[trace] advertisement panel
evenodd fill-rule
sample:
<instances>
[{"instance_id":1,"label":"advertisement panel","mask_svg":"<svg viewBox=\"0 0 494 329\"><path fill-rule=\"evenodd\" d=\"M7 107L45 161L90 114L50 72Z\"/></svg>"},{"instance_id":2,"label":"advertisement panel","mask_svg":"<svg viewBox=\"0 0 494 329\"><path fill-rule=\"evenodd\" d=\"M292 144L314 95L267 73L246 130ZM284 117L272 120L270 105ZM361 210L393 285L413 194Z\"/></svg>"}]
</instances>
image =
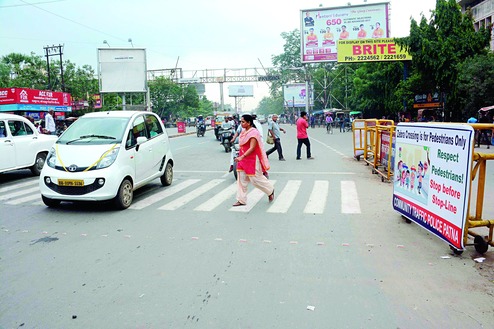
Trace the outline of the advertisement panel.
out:
<instances>
[{"instance_id":1,"label":"advertisement panel","mask_svg":"<svg viewBox=\"0 0 494 329\"><path fill-rule=\"evenodd\" d=\"M387 39L384 38L380 39L348 40L338 40L338 63L366 62L393 61L413 60L411 56L406 50L395 43L393 39Z\"/></svg>"},{"instance_id":2,"label":"advertisement panel","mask_svg":"<svg viewBox=\"0 0 494 329\"><path fill-rule=\"evenodd\" d=\"M301 28L301 59L302 63L311 63L331 61L337 61L337 44L338 40L357 39L389 38L389 2L381 3L328 8L319 8L308 10L301 10L300 20Z\"/></svg>"},{"instance_id":3,"label":"advertisement panel","mask_svg":"<svg viewBox=\"0 0 494 329\"><path fill-rule=\"evenodd\" d=\"M292 84L285 84L283 88L284 100L286 107L306 107L306 95L307 97L306 84L304 83L294 83ZM309 97L309 106L313 106L313 88L310 88L311 91Z\"/></svg>"},{"instance_id":4,"label":"advertisement panel","mask_svg":"<svg viewBox=\"0 0 494 329\"><path fill-rule=\"evenodd\" d=\"M0 105L15 104L47 105L60 106L71 106L71 94L63 92L58 92L46 90L39 90L24 88L0 88Z\"/></svg>"},{"instance_id":5,"label":"advertisement panel","mask_svg":"<svg viewBox=\"0 0 494 329\"><path fill-rule=\"evenodd\" d=\"M228 87L230 97L253 97L253 85L232 85Z\"/></svg>"},{"instance_id":6,"label":"advertisement panel","mask_svg":"<svg viewBox=\"0 0 494 329\"><path fill-rule=\"evenodd\" d=\"M449 244L460 250L464 249L463 238L468 208L468 197L470 192L471 160L474 137L474 131L472 126L460 124L427 124L399 123L396 130L396 148L393 185L393 208L404 216L415 222Z\"/></svg>"},{"instance_id":7,"label":"advertisement panel","mask_svg":"<svg viewBox=\"0 0 494 329\"><path fill-rule=\"evenodd\" d=\"M100 93L147 92L147 77L146 50L143 48L98 48L98 70Z\"/></svg>"}]
</instances>

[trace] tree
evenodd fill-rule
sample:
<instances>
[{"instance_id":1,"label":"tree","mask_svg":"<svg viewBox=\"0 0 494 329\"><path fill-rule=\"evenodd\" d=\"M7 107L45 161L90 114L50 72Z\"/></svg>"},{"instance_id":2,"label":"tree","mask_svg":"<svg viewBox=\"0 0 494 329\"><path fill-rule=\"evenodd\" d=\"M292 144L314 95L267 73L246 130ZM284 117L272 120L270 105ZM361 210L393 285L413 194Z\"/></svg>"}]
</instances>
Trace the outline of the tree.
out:
<instances>
[{"instance_id":1,"label":"tree","mask_svg":"<svg viewBox=\"0 0 494 329\"><path fill-rule=\"evenodd\" d=\"M476 55L487 53L490 39L491 25L485 28L481 27L477 33L474 28L471 10L462 15L460 7L455 0L437 0L436 7L433 11L429 23L423 15L419 25L413 18L411 21L410 36L396 40L398 44L404 46L413 57L413 69L427 87L432 89L418 91L422 92L430 92L436 89L447 96L447 102L446 107L449 114L445 119L450 120L460 120L461 114L461 109L458 99L457 87L459 64Z\"/></svg>"},{"instance_id":2,"label":"tree","mask_svg":"<svg viewBox=\"0 0 494 329\"><path fill-rule=\"evenodd\" d=\"M478 55L468 59L463 63L459 63L458 86L458 97L463 110L463 118L467 118L476 114L479 109L486 106L494 105L494 54L490 53L486 55Z\"/></svg>"},{"instance_id":3,"label":"tree","mask_svg":"<svg viewBox=\"0 0 494 329\"><path fill-rule=\"evenodd\" d=\"M33 53L29 56L16 53L12 53L2 57L1 62L3 67L1 71L2 77L0 80L2 83L1 87L13 87L39 89L46 89L47 85L47 78L44 74L46 71L46 63L42 60L41 56L37 56Z\"/></svg>"},{"instance_id":4,"label":"tree","mask_svg":"<svg viewBox=\"0 0 494 329\"><path fill-rule=\"evenodd\" d=\"M168 78L163 77L159 77L154 80L149 82L150 93L150 97L153 104L153 111L162 117L185 118L195 116L197 115L199 108L199 100L196 89L191 85L185 85L177 84Z\"/></svg>"}]
</instances>

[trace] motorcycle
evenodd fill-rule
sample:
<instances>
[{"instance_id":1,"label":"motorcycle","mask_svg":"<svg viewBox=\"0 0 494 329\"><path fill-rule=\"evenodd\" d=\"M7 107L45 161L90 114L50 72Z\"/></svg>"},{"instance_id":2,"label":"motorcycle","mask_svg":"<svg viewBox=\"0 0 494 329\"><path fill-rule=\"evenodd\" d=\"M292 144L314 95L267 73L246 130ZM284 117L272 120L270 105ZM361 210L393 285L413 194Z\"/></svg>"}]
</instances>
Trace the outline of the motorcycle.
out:
<instances>
[{"instance_id":1,"label":"motorcycle","mask_svg":"<svg viewBox=\"0 0 494 329\"><path fill-rule=\"evenodd\" d=\"M197 137L204 137L206 129L206 124L205 126L204 122L201 122L196 125L197 135Z\"/></svg>"},{"instance_id":2,"label":"motorcycle","mask_svg":"<svg viewBox=\"0 0 494 329\"><path fill-rule=\"evenodd\" d=\"M221 129L221 127L219 133L221 137L221 144L222 144L224 148L226 153L227 153L231 152L232 148L232 138L234 134L234 128L225 129Z\"/></svg>"}]
</instances>

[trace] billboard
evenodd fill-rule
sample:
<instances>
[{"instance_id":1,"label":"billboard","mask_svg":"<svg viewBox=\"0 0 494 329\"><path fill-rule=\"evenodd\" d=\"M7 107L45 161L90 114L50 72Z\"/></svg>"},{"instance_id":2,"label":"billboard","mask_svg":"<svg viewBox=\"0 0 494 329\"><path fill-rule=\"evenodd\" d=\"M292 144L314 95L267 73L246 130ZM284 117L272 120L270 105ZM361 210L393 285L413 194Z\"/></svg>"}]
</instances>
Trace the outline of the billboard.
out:
<instances>
[{"instance_id":1,"label":"billboard","mask_svg":"<svg viewBox=\"0 0 494 329\"><path fill-rule=\"evenodd\" d=\"M253 97L253 85L232 85L228 87L230 97Z\"/></svg>"},{"instance_id":2,"label":"billboard","mask_svg":"<svg viewBox=\"0 0 494 329\"><path fill-rule=\"evenodd\" d=\"M300 16L301 32L301 59L302 63L312 63L334 61L338 60L337 53L337 45L339 40L386 38L390 38L389 27L389 2L380 3L328 8L319 8L308 10L301 10Z\"/></svg>"},{"instance_id":3,"label":"billboard","mask_svg":"<svg viewBox=\"0 0 494 329\"><path fill-rule=\"evenodd\" d=\"M306 90L306 83L294 83L292 84L285 84L283 88L284 102L287 107L306 107L306 98L308 93ZM311 86L309 94L309 106L314 106L313 88Z\"/></svg>"},{"instance_id":4,"label":"billboard","mask_svg":"<svg viewBox=\"0 0 494 329\"><path fill-rule=\"evenodd\" d=\"M0 88L0 112L19 111L47 111L50 109L66 112L71 111L71 104L72 102L70 94L65 92L58 92L47 90L38 90L26 88Z\"/></svg>"},{"instance_id":5,"label":"billboard","mask_svg":"<svg viewBox=\"0 0 494 329\"><path fill-rule=\"evenodd\" d=\"M98 48L98 72L100 92L103 93L147 92L147 77L146 50L143 48Z\"/></svg>"},{"instance_id":6,"label":"billboard","mask_svg":"<svg viewBox=\"0 0 494 329\"><path fill-rule=\"evenodd\" d=\"M393 39L378 38L380 39L369 39L339 40L338 43L338 54L337 52L338 63L357 62L367 62L390 61L396 61L411 60L412 58L410 54L406 50L395 43Z\"/></svg>"},{"instance_id":7,"label":"billboard","mask_svg":"<svg viewBox=\"0 0 494 329\"><path fill-rule=\"evenodd\" d=\"M456 248L464 249L463 239L468 210L472 165L472 151L474 144L474 131L471 126L460 124L442 124L438 125L411 123L399 123L396 129L396 139L393 187L393 206L395 210Z\"/></svg>"}]
</instances>

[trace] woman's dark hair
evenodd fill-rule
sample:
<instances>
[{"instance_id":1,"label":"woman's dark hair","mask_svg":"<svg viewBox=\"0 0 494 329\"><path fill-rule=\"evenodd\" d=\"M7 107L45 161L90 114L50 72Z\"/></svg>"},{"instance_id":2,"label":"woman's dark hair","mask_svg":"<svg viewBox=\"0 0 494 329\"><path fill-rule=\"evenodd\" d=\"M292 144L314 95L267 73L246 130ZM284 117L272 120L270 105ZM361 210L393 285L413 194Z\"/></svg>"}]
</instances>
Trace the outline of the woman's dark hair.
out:
<instances>
[{"instance_id":1,"label":"woman's dark hair","mask_svg":"<svg viewBox=\"0 0 494 329\"><path fill-rule=\"evenodd\" d=\"M254 120L252 116L248 114L244 114L243 116L242 114L242 119L244 119L244 121L248 122L252 127L257 128L254 123Z\"/></svg>"}]
</instances>

